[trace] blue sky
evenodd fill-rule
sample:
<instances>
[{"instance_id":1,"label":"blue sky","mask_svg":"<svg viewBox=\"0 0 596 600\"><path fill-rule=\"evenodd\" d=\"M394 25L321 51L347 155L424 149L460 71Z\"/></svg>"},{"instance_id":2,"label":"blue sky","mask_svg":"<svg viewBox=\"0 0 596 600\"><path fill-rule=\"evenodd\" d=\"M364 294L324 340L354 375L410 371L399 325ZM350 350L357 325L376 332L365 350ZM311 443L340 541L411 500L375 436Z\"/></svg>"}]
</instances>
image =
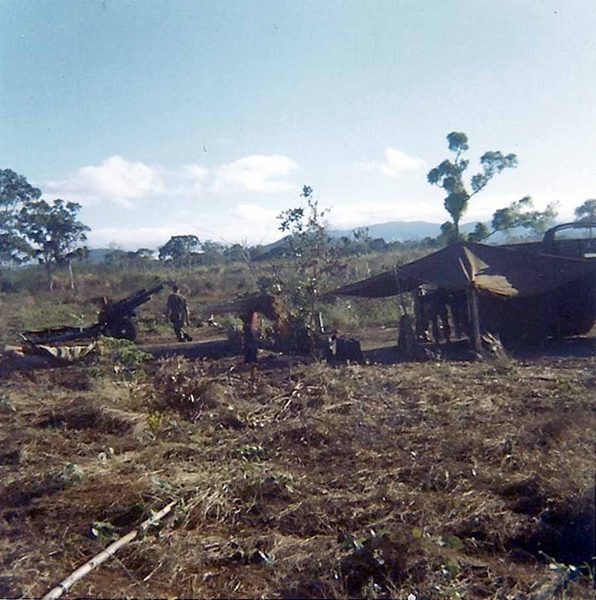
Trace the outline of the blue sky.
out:
<instances>
[{"instance_id":1,"label":"blue sky","mask_svg":"<svg viewBox=\"0 0 596 600\"><path fill-rule=\"evenodd\" d=\"M97 247L115 243L125 248L156 247L175 234L191 234L225 243L270 241L279 237L277 213L300 204L301 185L311 185L321 206L329 208L329 226L347 228L394 220L446 221L442 191L427 184L426 173L449 155L445 136L453 130L469 135L471 174L486 149L517 153L520 166L499 176L471 202L464 221L489 219L494 210L530 194L539 209L558 201L561 221L571 219L575 207L596 195L596 11L594 0L349 0L275 0L0 0L0 168L11 168L41 188L48 201L58 197L82 203L80 219L91 227L90 244Z\"/></svg>"}]
</instances>

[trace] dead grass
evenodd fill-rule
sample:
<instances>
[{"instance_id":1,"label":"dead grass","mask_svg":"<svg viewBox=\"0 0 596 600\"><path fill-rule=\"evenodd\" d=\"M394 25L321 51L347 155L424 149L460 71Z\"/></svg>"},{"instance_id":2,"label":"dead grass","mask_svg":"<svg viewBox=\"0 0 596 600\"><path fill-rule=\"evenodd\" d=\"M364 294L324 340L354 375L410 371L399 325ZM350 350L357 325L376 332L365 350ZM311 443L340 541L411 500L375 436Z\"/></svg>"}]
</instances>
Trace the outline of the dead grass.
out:
<instances>
[{"instance_id":1,"label":"dead grass","mask_svg":"<svg viewBox=\"0 0 596 600\"><path fill-rule=\"evenodd\" d=\"M560 564L589 562L593 546L595 393L593 358L521 359L503 364L436 361L420 364L351 366L295 365L260 371L255 382L235 359L193 362L173 358L147 367L147 378L136 381L101 380L83 386L84 367L9 374L0 381L0 393L9 395L14 410L0 412L1 478L0 596L39 596L107 544L90 533L93 522L111 523L117 535L125 533L171 499L181 500L173 516L76 585L75 595L102 597L304 597L485 598L536 599L554 590L566 570ZM565 598L593 598L593 583L587 570L567 587Z\"/></svg>"}]
</instances>

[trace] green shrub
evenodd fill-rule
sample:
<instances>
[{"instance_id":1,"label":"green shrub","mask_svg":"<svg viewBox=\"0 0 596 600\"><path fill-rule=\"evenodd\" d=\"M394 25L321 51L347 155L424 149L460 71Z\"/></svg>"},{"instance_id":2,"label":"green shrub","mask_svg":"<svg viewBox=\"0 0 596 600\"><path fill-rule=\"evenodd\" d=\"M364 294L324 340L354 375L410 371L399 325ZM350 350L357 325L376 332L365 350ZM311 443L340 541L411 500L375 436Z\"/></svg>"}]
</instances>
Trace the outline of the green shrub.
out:
<instances>
[{"instance_id":1,"label":"green shrub","mask_svg":"<svg viewBox=\"0 0 596 600\"><path fill-rule=\"evenodd\" d=\"M111 377L126 381L137 381L145 378L145 373L142 369L142 365L154 359L151 355L140 350L136 344L128 340L118 339L106 337L102 337L98 343L98 348L93 365L89 368L89 374L94 378Z\"/></svg>"}]
</instances>

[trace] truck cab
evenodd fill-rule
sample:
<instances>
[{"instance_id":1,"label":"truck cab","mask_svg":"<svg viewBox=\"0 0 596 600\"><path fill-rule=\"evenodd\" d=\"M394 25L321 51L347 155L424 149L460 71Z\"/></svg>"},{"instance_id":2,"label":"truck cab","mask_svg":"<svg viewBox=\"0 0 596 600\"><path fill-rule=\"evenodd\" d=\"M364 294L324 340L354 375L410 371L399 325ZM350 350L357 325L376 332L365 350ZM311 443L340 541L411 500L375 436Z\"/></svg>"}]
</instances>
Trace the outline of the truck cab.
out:
<instances>
[{"instance_id":1,"label":"truck cab","mask_svg":"<svg viewBox=\"0 0 596 600\"><path fill-rule=\"evenodd\" d=\"M545 233L542 244L542 252L548 254L552 254L577 258L583 258L596 259L596 222L575 222L573 223L561 224L550 229Z\"/></svg>"}]
</instances>

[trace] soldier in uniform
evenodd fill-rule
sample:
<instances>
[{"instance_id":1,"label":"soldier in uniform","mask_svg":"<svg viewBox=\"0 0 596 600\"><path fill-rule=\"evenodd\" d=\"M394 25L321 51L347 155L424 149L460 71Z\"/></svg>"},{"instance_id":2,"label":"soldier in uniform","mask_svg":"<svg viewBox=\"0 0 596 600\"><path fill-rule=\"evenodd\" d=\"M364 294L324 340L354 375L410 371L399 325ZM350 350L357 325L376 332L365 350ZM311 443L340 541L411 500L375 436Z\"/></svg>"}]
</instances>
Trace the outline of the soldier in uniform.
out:
<instances>
[{"instance_id":1,"label":"soldier in uniform","mask_svg":"<svg viewBox=\"0 0 596 600\"><path fill-rule=\"evenodd\" d=\"M430 330L432 331L432 338L435 343L439 345L442 341L450 341L451 337L451 329L450 325L447 305L448 301L448 294L444 289L424 286L421 286L416 289L414 300L416 340L426 342L431 341Z\"/></svg>"},{"instance_id":2,"label":"soldier in uniform","mask_svg":"<svg viewBox=\"0 0 596 600\"><path fill-rule=\"evenodd\" d=\"M443 341L450 342L451 338L451 330L447 305L448 301L448 294L442 287L431 291L429 295L430 299L430 318L432 325L433 336L436 344L440 344Z\"/></svg>"},{"instance_id":3,"label":"soldier in uniform","mask_svg":"<svg viewBox=\"0 0 596 600\"><path fill-rule=\"evenodd\" d=\"M424 286L420 286L415 290L414 297L415 327L416 340L422 342L428 342L430 339L428 331L431 318L430 311L430 299L429 292Z\"/></svg>"},{"instance_id":4,"label":"soldier in uniform","mask_svg":"<svg viewBox=\"0 0 596 600\"><path fill-rule=\"evenodd\" d=\"M172 287L172 293L168 296L166 306L166 316L172 324L174 331L179 342L188 341L192 341L190 335L183 330L184 325L190 326L189 313L186 297L179 293L179 287L175 283Z\"/></svg>"}]
</instances>

